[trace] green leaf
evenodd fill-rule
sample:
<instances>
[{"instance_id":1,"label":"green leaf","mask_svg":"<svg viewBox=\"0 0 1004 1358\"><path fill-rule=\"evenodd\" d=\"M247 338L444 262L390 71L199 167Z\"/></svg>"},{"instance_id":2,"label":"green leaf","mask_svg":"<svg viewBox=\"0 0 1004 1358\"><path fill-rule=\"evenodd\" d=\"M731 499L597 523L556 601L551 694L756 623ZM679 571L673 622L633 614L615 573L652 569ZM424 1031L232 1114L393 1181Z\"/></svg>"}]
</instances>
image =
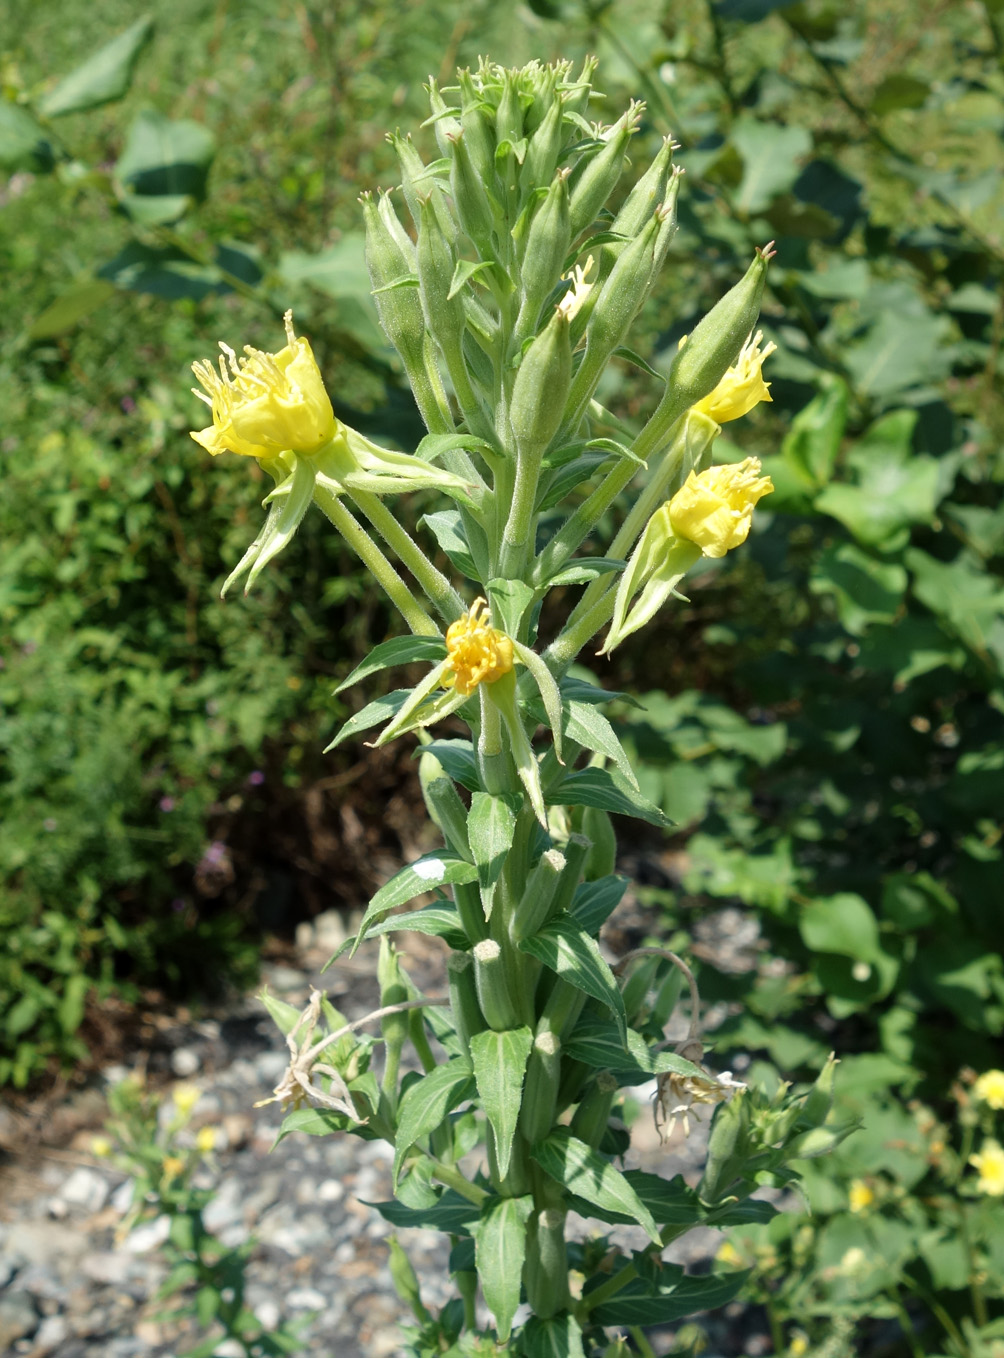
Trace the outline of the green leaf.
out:
<instances>
[{"instance_id":1,"label":"green leaf","mask_svg":"<svg viewBox=\"0 0 1004 1358\"><path fill-rule=\"evenodd\" d=\"M133 239L117 255L98 269L99 277L113 283L117 288L174 300L185 298L200 300L214 293L224 293L231 290L215 267L196 264L181 250L172 246L154 247ZM178 212L183 211L189 200L182 198L176 204ZM153 204L160 204L158 199L150 199Z\"/></svg>"},{"instance_id":2,"label":"green leaf","mask_svg":"<svg viewBox=\"0 0 1004 1358\"><path fill-rule=\"evenodd\" d=\"M477 452L490 458L496 456L495 450L483 439L467 434L427 434L421 440L415 450L415 456L427 462L434 462L449 451L460 450Z\"/></svg>"},{"instance_id":3,"label":"green leaf","mask_svg":"<svg viewBox=\"0 0 1004 1358\"><path fill-rule=\"evenodd\" d=\"M87 279L69 288L45 308L28 329L27 336L29 340L45 339L65 333L106 302L118 291L112 283L103 279Z\"/></svg>"},{"instance_id":4,"label":"green leaf","mask_svg":"<svg viewBox=\"0 0 1004 1358\"><path fill-rule=\"evenodd\" d=\"M323 752L328 753L346 740L385 722L399 711L411 694L410 689L397 689L368 704L346 722Z\"/></svg>"},{"instance_id":5,"label":"green leaf","mask_svg":"<svg viewBox=\"0 0 1004 1358\"><path fill-rule=\"evenodd\" d=\"M590 1312L590 1318L601 1325L656 1325L670 1323L702 1311L716 1309L736 1297L748 1277L748 1272L736 1272L725 1275L684 1276L664 1287L656 1289L642 1279L635 1280L609 1301L600 1305Z\"/></svg>"},{"instance_id":6,"label":"green leaf","mask_svg":"<svg viewBox=\"0 0 1004 1358\"><path fill-rule=\"evenodd\" d=\"M418 521L430 529L441 548L457 569L467 578L478 583L483 582L474 560L459 511L453 510L445 510L425 515Z\"/></svg>"},{"instance_id":7,"label":"green leaf","mask_svg":"<svg viewBox=\"0 0 1004 1358\"><path fill-rule=\"evenodd\" d=\"M445 885L465 884L477 880L477 868L451 850L445 848L425 855L403 868L373 896L362 919L352 953L356 951L368 931L369 925L380 916L416 897Z\"/></svg>"},{"instance_id":8,"label":"green leaf","mask_svg":"<svg viewBox=\"0 0 1004 1358\"><path fill-rule=\"evenodd\" d=\"M493 578L487 582L486 587L491 608L492 624L514 639L519 633L523 617L533 600L534 590L522 580L516 579Z\"/></svg>"},{"instance_id":9,"label":"green leaf","mask_svg":"<svg viewBox=\"0 0 1004 1358\"><path fill-rule=\"evenodd\" d=\"M467 826L469 843L475 861L480 887L489 900L493 889L501 873L506 857L512 846L517 816L523 800L519 794L507 794L495 795L483 792L473 792Z\"/></svg>"},{"instance_id":10,"label":"green leaf","mask_svg":"<svg viewBox=\"0 0 1004 1358\"><path fill-rule=\"evenodd\" d=\"M335 317L335 326L371 352L377 353L386 348L386 339L380 327L375 303L371 294L372 285L365 261L365 234L360 231L343 232L338 241L318 252L284 251L279 258L278 271L283 281L294 288L305 284L339 303Z\"/></svg>"},{"instance_id":11,"label":"green leaf","mask_svg":"<svg viewBox=\"0 0 1004 1358\"><path fill-rule=\"evenodd\" d=\"M471 1037L470 1048L479 1095L495 1135L499 1175L504 1178L508 1171L513 1139L521 1104L523 1080L534 1037L529 1027L499 1032L488 1030Z\"/></svg>"},{"instance_id":12,"label":"green leaf","mask_svg":"<svg viewBox=\"0 0 1004 1358\"><path fill-rule=\"evenodd\" d=\"M425 1075L406 1089L399 1106L396 1136L396 1150L393 1168L392 1181L395 1186L405 1157L413 1144L437 1128L451 1111L474 1093L475 1085L471 1064L461 1058L454 1058Z\"/></svg>"},{"instance_id":13,"label":"green leaf","mask_svg":"<svg viewBox=\"0 0 1004 1358\"><path fill-rule=\"evenodd\" d=\"M471 1229L475 1239L476 1268L486 1303L495 1318L499 1341L507 1345L510 1336L513 1317L519 1305L522 1274L526 1243L526 1223L533 1208L533 1198L528 1195L520 1198L493 1198L484 1205L480 1219Z\"/></svg>"},{"instance_id":14,"label":"green leaf","mask_svg":"<svg viewBox=\"0 0 1004 1358\"><path fill-rule=\"evenodd\" d=\"M531 1149L531 1156L551 1178L565 1186L572 1194L612 1211L620 1212L641 1225L655 1244L662 1244L654 1219L623 1174L598 1153L576 1138L565 1127L560 1127Z\"/></svg>"},{"instance_id":15,"label":"green leaf","mask_svg":"<svg viewBox=\"0 0 1004 1358\"><path fill-rule=\"evenodd\" d=\"M609 1007L613 1012L624 1041L627 1033L623 997L611 970L603 958L596 941L569 916L565 915L552 920L536 934L519 942L520 950L537 958L563 979Z\"/></svg>"},{"instance_id":16,"label":"green leaf","mask_svg":"<svg viewBox=\"0 0 1004 1358\"><path fill-rule=\"evenodd\" d=\"M699 1067L673 1052L656 1050L634 1029L628 1029L625 1038L620 1027L602 1016L587 1012L581 1015L571 1035L563 1044L563 1053L596 1069L611 1069L616 1075L640 1084L656 1075L670 1072L686 1075L703 1075Z\"/></svg>"},{"instance_id":17,"label":"green leaf","mask_svg":"<svg viewBox=\"0 0 1004 1358\"><path fill-rule=\"evenodd\" d=\"M548 588L566 585L571 585L588 583L606 574L623 571L627 563L621 559L600 557L577 558L559 570L557 574L542 584Z\"/></svg>"},{"instance_id":18,"label":"green leaf","mask_svg":"<svg viewBox=\"0 0 1004 1358\"><path fill-rule=\"evenodd\" d=\"M156 110L142 110L133 121L115 171L123 202L132 216L148 225L171 222L181 216L191 203L204 197L209 168L215 152L215 141L209 130L200 124L189 120L172 121Z\"/></svg>"},{"instance_id":19,"label":"green leaf","mask_svg":"<svg viewBox=\"0 0 1004 1358\"><path fill-rule=\"evenodd\" d=\"M547 790L545 800L552 805L581 805L633 816L661 828L667 828L672 824L659 808L645 797L617 771L591 767L569 773L556 785Z\"/></svg>"},{"instance_id":20,"label":"green leaf","mask_svg":"<svg viewBox=\"0 0 1004 1358\"><path fill-rule=\"evenodd\" d=\"M899 434L913 428L916 412L896 412L881 422L891 437L882 439L880 426L874 426L867 437L856 448L853 460L859 471L858 484L830 483L815 500L816 509L838 518L862 543L889 548L904 544L906 527L915 523L930 524L941 496L939 463L933 458L911 453L908 432L905 441L899 441Z\"/></svg>"},{"instance_id":21,"label":"green leaf","mask_svg":"<svg viewBox=\"0 0 1004 1358\"><path fill-rule=\"evenodd\" d=\"M850 893L840 893L834 896L814 900L803 906L798 917L799 931L806 946L814 951L834 953L862 961L873 963L880 959L881 951L877 921L869 905L860 896Z\"/></svg>"},{"instance_id":22,"label":"green leaf","mask_svg":"<svg viewBox=\"0 0 1004 1358\"><path fill-rule=\"evenodd\" d=\"M802 159L812 150L812 136L805 126L761 122L750 116L741 116L733 126L729 139L743 159L743 177L734 200L735 206L744 213L757 213L768 207L774 197L790 188L800 172Z\"/></svg>"},{"instance_id":23,"label":"green leaf","mask_svg":"<svg viewBox=\"0 0 1004 1358\"><path fill-rule=\"evenodd\" d=\"M145 14L118 36L102 47L55 86L39 103L40 113L50 118L91 109L121 98L129 90L136 59L152 33L153 17Z\"/></svg>"},{"instance_id":24,"label":"green leaf","mask_svg":"<svg viewBox=\"0 0 1004 1358\"><path fill-rule=\"evenodd\" d=\"M629 878L612 875L583 883L577 887L570 909L571 918L588 934L595 935L623 897L629 883Z\"/></svg>"},{"instance_id":25,"label":"green leaf","mask_svg":"<svg viewBox=\"0 0 1004 1358\"><path fill-rule=\"evenodd\" d=\"M931 92L930 85L925 81L902 72L893 72L883 78L872 95L870 104L871 112L880 115L895 110L920 108L925 104Z\"/></svg>"},{"instance_id":26,"label":"green leaf","mask_svg":"<svg viewBox=\"0 0 1004 1358\"><path fill-rule=\"evenodd\" d=\"M973 650L987 658L988 652L993 656L999 669L1004 670L1004 630L1001 620L1004 609L1004 592L998 578L984 570L979 562L964 552L950 562L942 562L919 549L911 548L906 554L906 563L914 574L913 590L919 600L936 615L943 624Z\"/></svg>"},{"instance_id":27,"label":"green leaf","mask_svg":"<svg viewBox=\"0 0 1004 1358\"><path fill-rule=\"evenodd\" d=\"M813 566L809 586L814 594L833 594L841 622L851 635L862 635L873 623L893 622L903 606L908 580L907 572L899 563L880 560L849 542L827 546L819 555Z\"/></svg>"},{"instance_id":28,"label":"green leaf","mask_svg":"<svg viewBox=\"0 0 1004 1358\"><path fill-rule=\"evenodd\" d=\"M390 1223L400 1228L426 1228L453 1234L468 1234L472 1224L478 1220L479 1208L450 1189L441 1194L435 1204L419 1208L412 1208L397 1200L363 1204L376 1209Z\"/></svg>"},{"instance_id":29,"label":"green leaf","mask_svg":"<svg viewBox=\"0 0 1004 1358\"><path fill-rule=\"evenodd\" d=\"M27 110L0 97L0 168L10 171L25 169L37 172L49 171L54 163L52 149L44 131Z\"/></svg>"},{"instance_id":30,"label":"green leaf","mask_svg":"<svg viewBox=\"0 0 1004 1358\"><path fill-rule=\"evenodd\" d=\"M452 300L464 287L469 280L483 270L492 268L492 263L483 261L477 262L461 259L456 264L448 295L447 301Z\"/></svg>"},{"instance_id":31,"label":"green leaf","mask_svg":"<svg viewBox=\"0 0 1004 1358\"><path fill-rule=\"evenodd\" d=\"M390 933L402 931L412 931L443 938L452 949L466 950L471 944L462 926L456 909L452 906L432 905L416 911L391 916L367 929L367 937L371 938ZM321 970L325 970L357 943L354 937L343 941L325 963Z\"/></svg>"},{"instance_id":32,"label":"green leaf","mask_svg":"<svg viewBox=\"0 0 1004 1358\"><path fill-rule=\"evenodd\" d=\"M415 750L417 755L427 752L435 756L450 777L473 793L479 791L481 787L473 745L469 740L458 739L436 740Z\"/></svg>"},{"instance_id":33,"label":"green leaf","mask_svg":"<svg viewBox=\"0 0 1004 1358\"><path fill-rule=\"evenodd\" d=\"M276 1147L287 1135L298 1131L311 1136L328 1136L336 1132L350 1132L367 1140L379 1139L377 1134L369 1130L365 1125L331 1109L305 1107L288 1113L282 1123L275 1142Z\"/></svg>"},{"instance_id":34,"label":"green leaf","mask_svg":"<svg viewBox=\"0 0 1004 1358\"><path fill-rule=\"evenodd\" d=\"M830 480L839 452L846 425L849 399L848 386L838 378L826 375L824 387L803 410L796 415L782 443L781 454L809 482L821 486Z\"/></svg>"},{"instance_id":35,"label":"green leaf","mask_svg":"<svg viewBox=\"0 0 1004 1358\"><path fill-rule=\"evenodd\" d=\"M888 399L909 388L942 379L950 371L953 355L948 339L952 323L947 316L934 314L925 308L911 314L892 310L884 311L862 340L843 346L842 358L853 379L857 391L864 396Z\"/></svg>"},{"instance_id":36,"label":"green leaf","mask_svg":"<svg viewBox=\"0 0 1004 1358\"><path fill-rule=\"evenodd\" d=\"M575 1317L568 1312L562 1312L548 1320L532 1315L519 1334L525 1358L584 1358L581 1327Z\"/></svg>"},{"instance_id":37,"label":"green leaf","mask_svg":"<svg viewBox=\"0 0 1004 1358\"><path fill-rule=\"evenodd\" d=\"M694 1225L700 1222L704 1213L694 1190L689 1188L681 1176L677 1175L670 1181L657 1175L638 1170L624 1172L624 1177L658 1225ZM578 1199L570 1205L581 1214L595 1216L609 1224L619 1224L634 1221L630 1213L606 1208L583 1199Z\"/></svg>"},{"instance_id":38,"label":"green leaf","mask_svg":"<svg viewBox=\"0 0 1004 1358\"><path fill-rule=\"evenodd\" d=\"M377 645L369 654L334 691L336 694L385 668L426 660L441 661L445 655L445 643L441 637L426 637L410 635L390 639Z\"/></svg>"},{"instance_id":39,"label":"green leaf","mask_svg":"<svg viewBox=\"0 0 1004 1358\"><path fill-rule=\"evenodd\" d=\"M637 779L627 755L607 718L593 705L571 698L567 703L567 713L565 732L567 738L591 750L604 755L614 763L628 784L637 789Z\"/></svg>"},{"instance_id":40,"label":"green leaf","mask_svg":"<svg viewBox=\"0 0 1004 1358\"><path fill-rule=\"evenodd\" d=\"M543 658L530 648L514 640L513 644L515 655L522 661L538 690L546 717L545 724L552 732L555 755L560 763L563 757L562 724L563 720L561 696L558 684Z\"/></svg>"}]
</instances>

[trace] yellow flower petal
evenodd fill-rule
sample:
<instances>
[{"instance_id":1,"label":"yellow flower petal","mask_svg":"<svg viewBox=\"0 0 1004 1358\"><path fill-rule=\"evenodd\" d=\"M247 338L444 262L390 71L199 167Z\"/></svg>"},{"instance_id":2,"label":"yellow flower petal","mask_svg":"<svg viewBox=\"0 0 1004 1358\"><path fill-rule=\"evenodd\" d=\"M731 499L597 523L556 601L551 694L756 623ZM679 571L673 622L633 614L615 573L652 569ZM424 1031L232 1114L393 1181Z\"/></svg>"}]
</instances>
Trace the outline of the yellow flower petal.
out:
<instances>
[{"instance_id":1,"label":"yellow flower petal","mask_svg":"<svg viewBox=\"0 0 1004 1358\"><path fill-rule=\"evenodd\" d=\"M980 1152L969 1156L969 1163L977 1169L979 1177L977 1183L978 1191L989 1196L1004 1196L1004 1149L996 1140L988 1139L984 1141Z\"/></svg>"},{"instance_id":2,"label":"yellow flower petal","mask_svg":"<svg viewBox=\"0 0 1004 1358\"><path fill-rule=\"evenodd\" d=\"M712 392L693 407L706 414L720 424L740 418L762 401L770 402L769 385L762 380L762 363L777 349L772 341L761 350L762 332L758 331L747 339L733 367L729 369Z\"/></svg>"},{"instance_id":3,"label":"yellow flower petal","mask_svg":"<svg viewBox=\"0 0 1004 1358\"><path fill-rule=\"evenodd\" d=\"M986 1072L977 1079L974 1086L975 1097L988 1105L991 1109L998 1110L1004 1109L1004 1070L993 1069Z\"/></svg>"},{"instance_id":4,"label":"yellow flower petal","mask_svg":"<svg viewBox=\"0 0 1004 1358\"><path fill-rule=\"evenodd\" d=\"M513 668L513 646L509 636L489 625L486 599L478 597L466 614L449 626L445 637L449 663L453 672L445 682L466 697L482 682L492 683Z\"/></svg>"},{"instance_id":5,"label":"yellow flower petal","mask_svg":"<svg viewBox=\"0 0 1004 1358\"><path fill-rule=\"evenodd\" d=\"M685 483L668 503L668 515L671 528L676 536L693 542L709 557L718 559L747 539L754 507L763 496L774 491L770 477L760 477L761 465L757 458L747 458L741 463L712 467L701 473L691 472Z\"/></svg>"}]
</instances>

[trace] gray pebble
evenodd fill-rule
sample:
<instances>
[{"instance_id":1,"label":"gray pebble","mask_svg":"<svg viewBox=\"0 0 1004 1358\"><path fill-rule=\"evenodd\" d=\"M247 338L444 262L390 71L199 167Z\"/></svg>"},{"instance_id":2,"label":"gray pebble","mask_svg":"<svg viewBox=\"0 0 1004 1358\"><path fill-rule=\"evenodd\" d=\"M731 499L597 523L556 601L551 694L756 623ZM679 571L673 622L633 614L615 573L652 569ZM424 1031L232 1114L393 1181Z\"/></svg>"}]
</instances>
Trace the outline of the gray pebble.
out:
<instances>
[{"instance_id":1,"label":"gray pebble","mask_svg":"<svg viewBox=\"0 0 1004 1358\"><path fill-rule=\"evenodd\" d=\"M171 1053L171 1063L172 1071L180 1078L188 1078L194 1075L201 1067L201 1057L194 1047L180 1047Z\"/></svg>"},{"instance_id":2,"label":"gray pebble","mask_svg":"<svg viewBox=\"0 0 1004 1358\"><path fill-rule=\"evenodd\" d=\"M46 1318L39 1327L33 1338L36 1352L48 1353L59 1347L70 1336L70 1325L64 1316L56 1314Z\"/></svg>"},{"instance_id":3,"label":"gray pebble","mask_svg":"<svg viewBox=\"0 0 1004 1358\"><path fill-rule=\"evenodd\" d=\"M59 1199L64 1203L82 1208L88 1212L93 1213L100 1211L107 1201L111 1191L111 1185L97 1171L84 1167L75 1168L60 1190Z\"/></svg>"},{"instance_id":4,"label":"gray pebble","mask_svg":"<svg viewBox=\"0 0 1004 1358\"><path fill-rule=\"evenodd\" d=\"M39 1319L32 1296L26 1291L20 1289L9 1292L0 1299L0 1351L12 1347L17 1341L33 1334L37 1328Z\"/></svg>"}]
</instances>

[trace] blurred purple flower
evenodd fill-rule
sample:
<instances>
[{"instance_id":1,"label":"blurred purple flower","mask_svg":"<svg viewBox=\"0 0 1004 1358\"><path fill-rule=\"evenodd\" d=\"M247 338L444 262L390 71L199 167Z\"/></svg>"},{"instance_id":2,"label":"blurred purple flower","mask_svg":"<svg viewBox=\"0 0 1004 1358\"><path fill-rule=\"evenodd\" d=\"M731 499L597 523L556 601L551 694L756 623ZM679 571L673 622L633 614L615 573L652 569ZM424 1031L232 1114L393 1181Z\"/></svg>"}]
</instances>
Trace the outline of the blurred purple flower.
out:
<instances>
[{"instance_id":1,"label":"blurred purple flower","mask_svg":"<svg viewBox=\"0 0 1004 1358\"><path fill-rule=\"evenodd\" d=\"M266 777L263 771L256 769L249 774L247 781L250 786L255 787L259 787L265 783Z\"/></svg>"},{"instance_id":2,"label":"blurred purple flower","mask_svg":"<svg viewBox=\"0 0 1004 1358\"><path fill-rule=\"evenodd\" d=\"M136 408L136 404L132 397L128 396L124 396L120 402L122 410L127 414L133 414Z\"/></svg>"},{"instance_id":3,"label":"blurred purple flower","mask_svg":"<svg viewBox=\"0 0 1004 1358\"><path fill-rule=\"evenodd\" d=\"M169 796L164 796L160 799L158 805L161 812L168 813L173 811L176 805L174 797Z\"/></svg>"}]
</instances>

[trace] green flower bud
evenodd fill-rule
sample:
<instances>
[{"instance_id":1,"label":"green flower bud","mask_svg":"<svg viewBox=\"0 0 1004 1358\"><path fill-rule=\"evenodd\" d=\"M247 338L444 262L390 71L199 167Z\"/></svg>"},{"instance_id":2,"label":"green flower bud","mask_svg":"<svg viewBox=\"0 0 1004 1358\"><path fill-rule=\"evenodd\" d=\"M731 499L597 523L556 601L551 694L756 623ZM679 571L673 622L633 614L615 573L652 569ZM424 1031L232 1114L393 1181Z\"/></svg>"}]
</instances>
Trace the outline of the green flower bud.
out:
<instances>
[{"instance_id":1,"label":"green flower bud","mask_svg":"<svg viewBox=\"0 0 1004 1358\"><path fill-rule=\"evenodd\" d=\"M485 186L485 176L474 164L467 141L466 130L452 139L453 161L451 173L451 186L454 203L462 226L484 259L492 259L494 255L493 243L494 215Z\"/></svg>"},{"instance_id":2,"label":"green flower bud","mask_svg":"<svg viewBox=\"0 0 1004 1358\"><path fill-rule=\"evenodd\" d=\"M417 230L421 220L421 202L431 196L434 200L441 227L452 242L456 233L449 216L438 181L428 166L424 162L412 143L410 136L403 137L398 134L389 134L388 138L397 155L402 179L401 187L413 222Z\"/></svg>"},{"instance_id":3,"label":"green flower bud","mask_svg":"<svg viewBox=\"0 0 1004 1358\"><path fill-rule=\"evenodd\" d=\"M588 807L584 811L582 829L591 842L591 847L584 866L584 877L586 881L594 881L614 873L616 866L617 843L616 836L609 814L598 808Z\"/></svg>"},{"instance_id":4,"label":"green flower bud","mask_svg":"<svg viewBox=\"0 0 1004 1358\"><path fill-rule=\"evenodd\" d=\"M408 991L400 965L399 956L384 934L380 939L380 946L377 970L377 976L380 989L380 1007L405 1003L408 998ZM384 1016L381 1020L381 1033L389 1047L395 1044L399 1049L406 1039L408 1031L408 1016L407 1011Z\"/></svg>"},{"instance_id":5,"label":"green flower bud","mask_svg":"<svg viewBox=\"0 0 1004 1358\"><path fill-rule=\"evenodd\" d=\"M537 866L530 875L523 893L514 910L510 927L511 936L514 942L531 937L539 931L551 916L554 898L565 864L565 858L558 850L552 849L543 854Z\"/></svg>"},{"instance_id":6,"label":"green flower bud","mask_svg":"<svg viewBox=\"0 0 1004 1358\"><path fill-rule=\"evenodd\" d=\"M638 126L645 105L632 101L626 113L604 135L603 145L594 152L576 173L570 196L570 214L573 239L592 223L620 178L629 141Z\"/></svg>"},{"instance_id":7,"label":"green flower bud","mask_svg":"<svg viewBox=\"0 0 1004 1358\"><path fill-rule=\"evenodd\" d=\"M452 115L456 110L446 104L435 80L431 76L426 87L433 116L430 120L433 124L436 139L442 156L449 156L451 152L450 138L456 135L461 129L460 122Z\"/></svg>"},{"instance_id":8,"label":"green flower bud","mask_svg":"<svg viewBox=\"0 0 1004 1358\"><path fill-rule=\"evenodd\" d=\"M649 168L633 187L611 226L610 231L625 238L625 243L638 235L654 214L656 208L664 202L673 170L672 157L677 145L671 137L667 137ZM625 246L612 243L604 247L604 252L608 249L620 254Z\"/></svg>"},{"instance_id":9,"label":"green flower bud","mask_svg":"<svg viewBox=\"0 0 1004 1358\"><path fill-rule=\"evenodd\" d=\"M457 1033L465 1049L469 1050L470 1038L488 1027L478 1004L473 956L468 952L451 952L447 962L447 973L451 1010Z\"/></svg>"},{"instance_id":10,"label":"green flower bud","mask_svg":"<svg viewBox=\"0 0 1004 1358\"><path fill-rule=\"evenodd\" d=\"M530 138L520 176L521 186L525 194L548 185L553 179L564 144L564 112L561 98L556 96L552 101L543 119Z\"/></svg>"},{"instance_id":11,"label":"green flower bud","mask_svg":"<svg viewBox=\"0 0 1004 1358\"><path fill-rule=\"evenodd\" d=\"M565 98L565 107L568 113L583 116L587 109L592 90L591 82L598 65L598 59L592 55L588 55L584 61L582 71L578 79L568 86Z\"/></svg>"},{"instance_id":12,"label":"green flower bud","mask_svg":"<svg viewBox=\"0 0 1004 1358\"><path fill-rule=\"evenodd\" d=\"M585 993L559 977L550 991L537 1026L537 1034L548 1030L563 1038L568 1036L579 1016L587 998Z\"/></svg>"},{"instance_id":13,"label":"green flower bud","mask_svg":"<svg viewBox=\"0 0 1004 1358\"><path fill-rule=\"evenodd\" d=\"M388 1240L390 1254L388 1262L389 1270L393 1285L398 1295L410 1308L421 1325L432 1321L432 1316L421 1301L418 1279L408 1257L400 1245L396 1237L391 1236Z\"/></svg>"},{"instance_id":14,"label":"green flower bud","mask_svg":"<svg viewBox=\"0 0 1004 1358\"><path fill-rule=\"evenodd\" d=\"M473 863L467 832L467 810L458 793L455 785L433 754L423 753L419 761L419 775L424 799L431 818L443 834L448 846Z\"/></svg>"},{"instance_id":15,"label":"green flower bud","mask_svg":"<svg viewBox=\"0 0 1004 1358\"><path fill-rule=\"evenodd\" d=\"M572 360L568 320L560 309L556 309L546 328L535 339L520 364L513 387L510 411L510 423L519 457L535 468L560 427L572 376Z\"/></svg>"},{"instance_id":16,"label":"green flower bud","mask_svg":"<svg viewBox=\"0 0 1004 1358\"><path fill-rule=\"evenodd\" d=\"M607 1127L618 1087L617 1079L610 1071L600 1071L577 1108L570 1125L572 1134L594 1149L598 1146Z\"/></svg>"},{"instance_id":17,"label":"green flower bud","mask_svg":"<svg viewBox=\"0 0 1004 1358\"><path fill-rule=\"evenodd\" d=\"M551 909L551 918L570 908L577 887L583 872L583 866L587 861L587 856L591 848L591 842L585 835L573 833L569 837L564 848L565 863Z\"/></svg>"},{"instance_id":18,"label":"green flower bud","mask_svg":"<svg viewBox=\"0 0 1004 1358\"><path fill-rule=\"evenodd\" d=\"M496 143L491 109L481 90L477 88L469 70L458 71L458 81L461 92L461 123L463 144L473 166L482 182L490 183L494 180ZM458 142L454 138L454 149Z\"/></svg>"},{"instance_id":19,"label":"green flower bud","mask_svg":"<svg viewBox=\"0 0 1004 1358\"><path fill-rule=\"evenodd\" d=\"M506 1031L520 1026L521 1021L519 1011L509 986L507 969L500 944L492 939L485 939L475 944L473 949L476 989L481 1010L490 1028L496 1031Z\"/></svg>"},{"instance_id":20,"label":"green flower bud","mask_svg":"<svg viewBox=\"0 0 1004 1358\"><path fill-rule=\"evenodd\" d=\"M832 1052L805 1099L803 1107L803 1118L811 1126L818 1127L824 1124L833 1106L835 1071L838 1060Z\"/></svg>"},{"instance_id":21,"label":"green flower bud","mask_svg":"<svg viewBox=\"0 0 1004 1358\"><path fill-rule=\"evenodd\" d=\"M568 1285L568 1259L564 1232L566 1213L556 1207L547 1207L530 1218L523 1275L528 1300L534 1314L541 1319L547 1319L555 1315L569 1304Z\"/></svg>"},{"instance_id":22,"label":"green flower bud","mask_svg":"<svg viewBox=\"0 0 1004 1358\"><path fill-rule=\"evenodd\" d=\"M519 1127L523 1136L531 1145L545 1138L551 1131L555 1121L556 1104L561 1072L561 1043L556 1034L546 1031L537 1035L528 1061L519 1120Z\"/></svg>"},{"instance_id":23,"label":"green flower bud","mask_svg":"<svg viewBox=\"0 0 1004 1358\"><path fill-rule=\"evenodd\" d=\"M829 1153L861 1126L856 1120L846 1124L830 1127L820 1126L814 1127L802 1133L789 1142L785 1148L787 1159L797 1159L816 1158Z\"/></svg>"},{"instance_id":24,"label":"green flower bud","mask_svg":"<svg viewBox=\"0 0 1004 1358\"><path fill-rule=\"evenodd\" d=\"M746 1156L749 1124L749 1098L741 1092L727 1102L720 1104L715 1114L708 1145L708 1157L704 1175L698 1187L698 1196L702 1202L713 1203L725 1196L741 1173Z\"/></svg>"},{"instance_id":25,"label":"green flower bud","mask_svg":"<svg viewBox=\"0 0 1004 1358\"><path fill-rule=\"evenodd\" d=\"M538 206L527 233L521 272L521 306L514 330L513 349L518 350L524 339L534 333L545 301L558 283L570 243L569 206L566 171L561 171L554 179L544 201Z\"/></svg>"},{"instance_id":26,"label":"green flower bud","mask_svg":"<svg viewBox=\"0 0 1004 1358\"><path fill-rule=\"evenodd\" d=\"M503 89L496 109L495 120L495 132L496 146L500 146L503 142L509 142L513 146L523 138L523 112L518 89L518 72L507 70L503 72Z\"/></svg>"}]
</instances>

